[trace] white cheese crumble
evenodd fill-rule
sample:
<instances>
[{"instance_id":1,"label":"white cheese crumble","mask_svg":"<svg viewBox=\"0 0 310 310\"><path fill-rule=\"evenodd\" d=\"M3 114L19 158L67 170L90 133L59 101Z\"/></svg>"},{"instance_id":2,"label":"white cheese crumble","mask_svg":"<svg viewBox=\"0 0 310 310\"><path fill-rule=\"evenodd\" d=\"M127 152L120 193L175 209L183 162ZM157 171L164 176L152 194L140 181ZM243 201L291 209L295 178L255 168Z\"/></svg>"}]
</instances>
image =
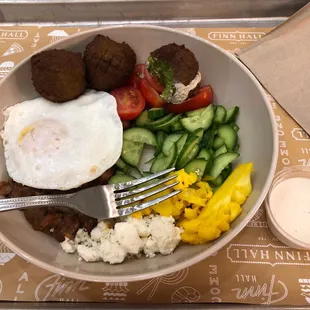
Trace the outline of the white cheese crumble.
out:
<instances>
[{"instance_id":1,"label":"white cheese crumble","mask_svg":"<svg viewBox=\"0 0 310 310\"><path fill-rule=\"evenodd\" d=\"M183 102L187 99L190 92L191 91L195 89L200 82L201 80L201 74L202 73L198 72L195 78L189 84L185 86L184 84L180 83L174 83L175 91L172 97L170 99L169 97L169 102L173 103L174 104L179 104Z\"/></svg>"},{"instance_id":2,"label":"white cheese crumble","mask_svg":"<svg viewBox=\"0 0 310 310\"><path fill-rule=\"evenodd\" d=\"M112 264L122 263L128 257L140 257L143 252L147 258L154 258L158 252L164 255L170 254L175 250L181 239L181 229L175 226L173 217L166 217L150 215L140 219L129 217L115 224L114 228L109 228L109 223L105 221L99 222L89 235L85 230L81 229L78 231L74 240L65 239L61 244L62 249L68 253L73 253L77 252L79 259L88 262L103 261Z\"/></svg>"}]
</instances>

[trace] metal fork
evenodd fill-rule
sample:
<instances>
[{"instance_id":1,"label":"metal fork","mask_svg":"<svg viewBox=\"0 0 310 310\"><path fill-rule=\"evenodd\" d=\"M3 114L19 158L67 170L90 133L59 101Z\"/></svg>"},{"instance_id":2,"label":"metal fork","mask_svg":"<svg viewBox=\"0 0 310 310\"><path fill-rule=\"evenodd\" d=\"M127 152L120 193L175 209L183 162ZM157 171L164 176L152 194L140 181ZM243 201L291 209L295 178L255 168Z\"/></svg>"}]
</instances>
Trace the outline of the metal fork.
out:
<instances>
[{"instance_id":1,"label":"metal fork","mask_svg":"<svg viewBox=\"0 0 310 310\"><path fill-rule=\"evenodd\" d=\"M152 200L140 203L140 201L173 187L180 182L175 182L155 189L149 192L143 193L144 192L174 179L176 175L170 176L153 183L140 187L136 186L147 182L173 171L174 167L149 176L126 182L115 184L94 187L85 189L72 194L54 195L36 196L5 199L0 199L0 212L39 206L63 206L71 208L91 217L99 219L107 219L130 215L135 212L140 211L172 197L181 192L179 189Z\"/></svg>"}]
</instances>

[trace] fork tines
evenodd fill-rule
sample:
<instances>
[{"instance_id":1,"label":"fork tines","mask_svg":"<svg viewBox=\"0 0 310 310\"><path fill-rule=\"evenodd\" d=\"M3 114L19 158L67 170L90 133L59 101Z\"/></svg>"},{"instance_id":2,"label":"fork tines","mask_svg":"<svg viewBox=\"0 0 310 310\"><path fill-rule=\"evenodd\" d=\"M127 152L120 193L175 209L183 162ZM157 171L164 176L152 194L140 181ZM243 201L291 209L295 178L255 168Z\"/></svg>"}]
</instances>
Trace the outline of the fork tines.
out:
<instances>
[{"instance_id":1,"label":"fork tines","mask_svg":"<svg viewBox=\"0 0 310 310\"><path fill-rule=\"evenodd\" d=\"M173 175L142 187L137 187L136 186L150 181L175 170L172 168L160 172L140 179L135 180L112 185L115 191L119 191L136 187L128 191L118 192L114 193L115 198L117 207L123 207L127 205L147 198L162 192L175 186L180 182L176 182L154 189L154 190L140 195L134 196L134 195L142 193L160 185L172 180L177 177L177 175ZM136 211L130 211L129 209L138 210L141 210L155 204L167 199L181 192L179 191L174 191L155 199L151 201L146 202L142 204L133 206L125 209L128 209L125 213L129 214ZM133 196L132 198L122 199L129 196Z\"/></svg>"}]
</instances>

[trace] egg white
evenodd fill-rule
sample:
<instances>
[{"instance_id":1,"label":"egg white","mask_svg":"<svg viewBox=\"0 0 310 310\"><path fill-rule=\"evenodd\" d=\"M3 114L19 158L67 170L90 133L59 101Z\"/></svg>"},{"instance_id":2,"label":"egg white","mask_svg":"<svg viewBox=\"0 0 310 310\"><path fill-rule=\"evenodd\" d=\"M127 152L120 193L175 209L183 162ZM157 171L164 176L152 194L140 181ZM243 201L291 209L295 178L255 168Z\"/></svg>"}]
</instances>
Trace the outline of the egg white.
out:
<instances>
[{"instance_id":1,"label":"egg white","mask_svg":"<svg viewBox=\"0 0 310 310\"><path fill-rule=\"evenodd\" d=\"M117 112L116 101L114 97L105 92L88 91L77 99L61 104L53 103L43 98L25 101L10 107L4 110L5 121L1 135L3 140L7 171L10 177L17 182L34 188L67 190L78 187L97 178L108 169L113 166L120 156L122 147L123 127Z\"/></svg>"}]
</instances>

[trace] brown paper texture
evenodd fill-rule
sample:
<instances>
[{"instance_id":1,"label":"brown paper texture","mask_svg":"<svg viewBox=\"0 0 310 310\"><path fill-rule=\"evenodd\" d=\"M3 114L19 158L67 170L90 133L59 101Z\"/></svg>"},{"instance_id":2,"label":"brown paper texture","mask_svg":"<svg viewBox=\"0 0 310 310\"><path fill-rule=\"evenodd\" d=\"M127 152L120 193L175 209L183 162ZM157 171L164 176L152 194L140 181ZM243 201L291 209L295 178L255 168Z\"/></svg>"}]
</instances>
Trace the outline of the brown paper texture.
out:
<instances>
[{"instance_id":1,"label":"brown paper texture","mask_svg":"<svg viewBox=\"0 0 310 310\"><path fill-rule=\"evenodd\" d=\"M310 49L310 4L308 4L282 25L277 28L257 43L246 49L237 53L240 59L254 74L262 84L277 101L303 128L310 135L310 90L309 83L310 75L308 69L310 65L309 51Z\"/></svg>"},{"instance_id":2,"label":"brown paper texture","mask_svg":"<svg viewBox=\"0 0 310 310\"><path fill-rule=\"evenodd\" d=\"M58 301L144 303L238 303L273 305L310 305L310 251L301 251L288 248L279 242L269 231L263 205L244 230L229 244L220 251L204 261L189 268L169 275L145 281L130 283L92 283L74 280L50 273L35 266L20 258L0 243L0 300L19 301ZM70 28L0 27L0 76L4 76L23 59L48 43L87 29ZM297 164L310 166L310 140L308 136L270 96L270 101L278 127L279 141L279 153L278 170ZM254 43L272 29L211 29L186 29L190 32L207 39L233 53Z\"/></svg>"}]
</instances>

